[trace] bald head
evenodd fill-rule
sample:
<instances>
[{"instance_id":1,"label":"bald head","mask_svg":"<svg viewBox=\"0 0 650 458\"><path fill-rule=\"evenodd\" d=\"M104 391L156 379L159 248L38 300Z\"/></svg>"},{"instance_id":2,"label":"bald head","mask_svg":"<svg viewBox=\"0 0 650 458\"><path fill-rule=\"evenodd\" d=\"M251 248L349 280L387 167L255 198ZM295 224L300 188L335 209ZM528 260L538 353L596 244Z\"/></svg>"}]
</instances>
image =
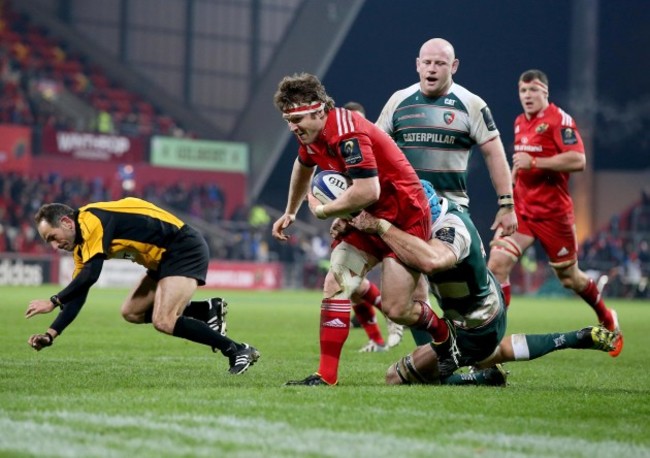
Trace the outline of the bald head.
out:
<instances>
[{"instance_id":1,"label":"bald head","mask_svg":"<svg viewBox=\"0 0 650 458\"><path fill-rule=\"evenodd\" d=\"M452 75L456 72L459 62L456 58L454 48L448 41L441 38L435 38L427 41L421 46L419 55L416 61L416 68L420 77L420 87L421 91L425 96L434 98L447 94L453 82Z\"/></svg>"},{"instance_id":2,"label":"bald head","mask_svg":"<svg viewBox=\"0 0 650 458\"><path fill-rule=\"evenodd\" d=\"M421 46L419 56L420 58L424 55L435 53L440 54L446 54L451 61L455 60L455 52L453 47L451 43L444 39L440 38L434 38L427 41Z\"/></svg>"}]
</instances>

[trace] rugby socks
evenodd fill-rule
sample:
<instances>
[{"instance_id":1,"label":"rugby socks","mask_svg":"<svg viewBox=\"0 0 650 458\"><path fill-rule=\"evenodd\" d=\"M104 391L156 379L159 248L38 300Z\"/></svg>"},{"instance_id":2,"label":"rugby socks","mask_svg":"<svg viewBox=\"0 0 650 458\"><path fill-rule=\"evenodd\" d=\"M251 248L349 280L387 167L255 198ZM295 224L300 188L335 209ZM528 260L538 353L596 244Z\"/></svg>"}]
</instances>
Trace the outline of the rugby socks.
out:
<instances>
[{"instance_id":1,"label":"rugby socks","mask_svg":"<svg viewBox=\"0 0 650 458\"><path fill-rule=\"evenodd\" d=\"M417 346L421 346L432 342L432 337L430 333L426 331L412 328L410 330L414 340Z\"/></svg>"},{"instance_id":2,"label":"rugby socks","mask_svg":"<svg viewBox=\"0 0 650 458\"><path fill-rule=\"evenodd\" d=\"M376 313L374 309L377 303L381 304L380 292L376 285L371 282L367 291L361 298L362 302L352 306L358 321L363 328L370 339L379 345L385 345L381 330L377 322Z\"/></svg>"},{"instance_id":3,"label":"rugby socks","mask_svg":"<svg viewBox=\"0 0 650 458\"><path fill-rule=\"evenodd\" d=\"M239 348L240 345L228 338L212 330L205 322L192 318L184 316L180 316L176 322L173 331L173 336L183 338L198 343L209 346L220 351L225 354L229 353Z\"/></svg>"},{"instance_id":4,"label":"rugby socks","mask_svg":"<svg viewBox=\"0 0 650 458\"><path fill-rule=\"evenodd\" d=\"M579 340L578 331L570 331L572 332L543 334L538 335L530 334L512 334L511 339L515 361L526 361L538 358L554 351L570 348L582 348L579 344Z\"/></svg>"},{"instance_id":5,"label":"rugby socks","mask_svg":"<svg viewBox=\"0 0 650 458\"><path fill-rule=\"evenodd\" d=\"M488 372L484 370L477 370L473 372L461 373L456 373L440 381L441 385L453 385L460 386L464 385L481 386L493 386L494 384L488 376Z\"/></svg>"},{"instance_id":6,"label":"rugby socks","mask_svg":"<svg viewBox=\"0 0 650 458\"><path fill-rule=\"evenodd\" d=\"M593 279L589 279L588 283L584 290L578 293L581 298L590 305L597 315L599 322L609 329L611 325L613 330L612 317L603 300L594 280Z\"/></svg>"},{"instance_id":7,"label":"rugby socks","mask_svg":"<svg viewBox=\"0 0 650 458\"><path fill-rule=\"evenodd\" d=\"M421 305L421 310L417 322L411 327L417 330L426 331L432 337L434 344L438 345L446 341L449 336L449 330L447 324L437 316L431 307L423 301L414 301Z\"/></svg>"},{"instance_id":8,"label":"rugby socks","mask_svg":"<svg viewBox=\"0 0 650 458\"><path fill-rule=\"evenodd\" d=\"M382 312L381 303L381 296L379 288L373 283L369 281L369 286L368 290L364 293L362 297L361 297L363 301L375 307Z\"/></svg>"},{"instance_id":9,"label":"rugby socks","mask_svg":"<svg viewBox=\"0 0 650 458\"><path fill-rule=\"evenodd\" d=\"M371 340L379 345L384 345L385 343L379 326L376 318L376 314L373 306L365 301L361 303L353 305L352 307L359 323L363 328L367 335Z\"/></svg>"},{"instance_id":10,"label":"rugby socks","mask_svg":"<svg viewBox=\"0 0 650 458\"><path fill-rule=\"evenodd\" d=\"M201 301L191 301L185 308L182 313L183 316L194 318L201 321L207 321L208 318L209 302L208 300L203 300Z\"/></svg>"},{"instance_id":11,"label":"rugby socks","mask_svg":"<svg viewBox=\"0 0 650 458\"><path fill-rule=\"evenodd\" d=\"M339 362L342 348L349 334L350 328L350 321L351 303L350 299L323 299L321 306L320 333L320 361L318 373L325 382L332 385L337 383Z\"/></svg>"}]
</instances>

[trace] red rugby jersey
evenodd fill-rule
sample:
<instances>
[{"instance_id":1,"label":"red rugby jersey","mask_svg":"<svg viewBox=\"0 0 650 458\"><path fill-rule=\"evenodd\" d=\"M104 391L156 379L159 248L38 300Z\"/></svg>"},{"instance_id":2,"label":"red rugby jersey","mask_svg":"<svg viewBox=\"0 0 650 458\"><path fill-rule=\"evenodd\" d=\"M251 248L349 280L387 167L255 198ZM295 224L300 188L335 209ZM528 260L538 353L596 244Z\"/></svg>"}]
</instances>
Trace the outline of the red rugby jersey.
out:
<instances>
[{"instance_id":1,"label":"red rugby jersey","mask_svg":"<svg viewBox=\"0 0 650 458\"><path fill-rule=\"evenodd\" d=\"M378 176L381 188L381 196L377 202L366 208L368 212L379 218L384 218L402 229L406 229L414 225L429 213L427 200L417 174L400 149L388 135L372 123L356 113L342 108L336 108L328 112L326 124L318 139L310 145L301 145L299 151L299 160L306 166L318 166L324 170L335 170L349 175L352 179Z\"/></svg>"},{"instance_id":2,"label":"red rugby jersey","mask_svg":"<svg viewBox=\"0 0 650 458\"><path fill-rule=\"evenodd\" d=\"M575 122L571 116L555 105L551 103L529 121L523 113L516 118L514 126L515 132L514 152L525 152L536 158L550 157L570 151L574 151L584 154L584 145ZM518 214L534 218L549 218L559 214L573 213L573 204L569 191L568 184L570 173L536 168L529 170L520 170L517 174L517 179L514 186L515 204Z\"/></svg>"}]
</instances>

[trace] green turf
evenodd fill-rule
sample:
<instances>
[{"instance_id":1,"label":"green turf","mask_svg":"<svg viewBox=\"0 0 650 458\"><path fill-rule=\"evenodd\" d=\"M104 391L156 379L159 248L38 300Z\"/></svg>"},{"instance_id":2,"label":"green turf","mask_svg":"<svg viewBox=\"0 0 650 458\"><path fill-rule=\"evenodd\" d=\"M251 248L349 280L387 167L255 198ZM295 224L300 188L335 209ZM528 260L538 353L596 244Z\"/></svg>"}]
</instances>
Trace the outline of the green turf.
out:
<instances>
[{"instance_id":1,"label":"green turf","mask_svg":"<svg viewBox=\"0 0 650 458\"><path fill-rule=\"evenodd\" d=\"M626 341L622 355L615 359L603 352L567 350L534 361L507 364L511 374L508 388L444 387L386 387L382 380L387 366L412 348L410 337L388 354L361 354L356 351L367 341L363 330L353 329L345 347L338 387L283 387L285 380L304 377L318 368L319 293L315 292L222 292L229 302L228 328L230 337L256 345L263 355L257 364L241 376L229 376L227 359L199 345L156 333L150 326L126 324L118 313L126 291L94 289L81 315L51 347L37 353L26 345L28 336L45 330L55 315L23 318L29 299L49 297L58 287L29 288L1 287L2 305L0 395L0 456L95 456L364 457L449 456L650 457L650 376L646 365L650 359L650 302L608 301L618 310ZM592 311L578 299L536 299L516 297L510 312L509 332L539 332L578 329L595 321ZM208 297L219 294L202 289L196 297Z\"/></svg>"}]
</instances>

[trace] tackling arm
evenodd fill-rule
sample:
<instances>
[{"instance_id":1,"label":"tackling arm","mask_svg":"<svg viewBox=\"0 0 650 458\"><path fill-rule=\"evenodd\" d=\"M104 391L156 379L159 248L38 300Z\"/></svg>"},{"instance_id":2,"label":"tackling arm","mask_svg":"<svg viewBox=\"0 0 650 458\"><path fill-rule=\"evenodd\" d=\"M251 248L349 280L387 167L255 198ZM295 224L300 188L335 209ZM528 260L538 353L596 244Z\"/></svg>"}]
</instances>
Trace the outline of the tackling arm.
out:
<instances>
[{"instance_id":1,"label":"tackling arm","mask_svg":"<svg viewBox=\"0 0 650 458\"><path fill-rule=\"evenodd\" d=\"M362 212L359 216L352 220L351 224L358 229L370 233L375 233L380 236L403 263L423 273L430 275L440 271L447 270L455 266L458 260L452 249L436 238L426 241L405 232L383 219L376 218L366 212Z\"/></svg>"}]
</instances>

